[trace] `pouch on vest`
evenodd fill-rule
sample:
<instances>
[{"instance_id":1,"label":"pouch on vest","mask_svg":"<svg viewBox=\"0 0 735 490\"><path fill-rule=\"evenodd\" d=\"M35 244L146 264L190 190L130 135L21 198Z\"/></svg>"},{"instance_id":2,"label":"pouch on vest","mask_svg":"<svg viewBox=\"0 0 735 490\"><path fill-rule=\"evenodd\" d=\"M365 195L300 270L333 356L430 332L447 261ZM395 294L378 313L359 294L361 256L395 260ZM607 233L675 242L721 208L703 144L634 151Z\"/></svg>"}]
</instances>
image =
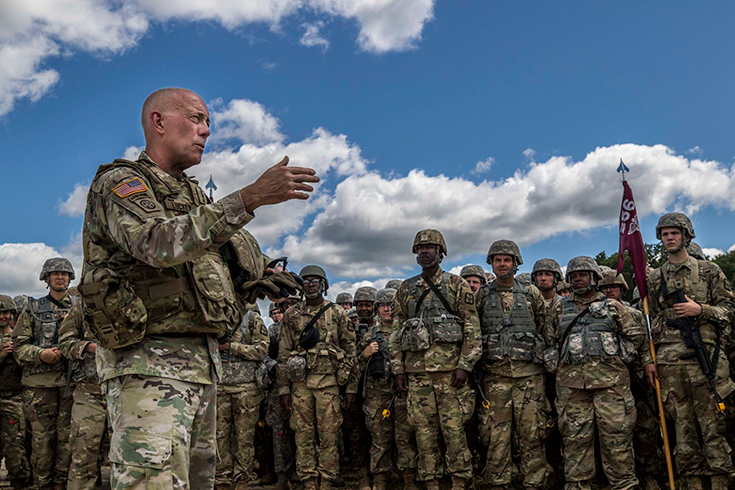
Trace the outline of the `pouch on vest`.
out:
<instances>
[{"instance_id":1,"label":"pouch on vest","mask_svg":"<svg viewBox=\"0 0 735 490\"><path fill-rule=\"evenodd\" d=\"M329 347L329 353L330 359L332 359L335 366L335 372L337 383L341 386L345 385L349 382L350 376L353 370L353 360L346 355L343 350L335 347Z\"/></svg>"},{"instance_id":2,"label":"pouch on vest","mask_svg":"<svg viewBox=\"0 0 735 490\"><path fill-rule=\"evenodd\" d=\"M241 321L241 315L229 273L220 255L212 252L190 263L191 275L193 279L194 291L197 298L196 304L198 308L202 322L211 328L211 331L205 333L213 333L220 337L231 334Z\"/></svg>"},{"instance_id":3,"label":"pouch on vest","mask_svg":"<svg viewBox=\"0 0 735 490\"><path fill-rule=\"evenodd\" d=\"M454 315L447 315L443 314L439 317L432 317L431 321L433 332L433 341L440 343L460 343L463 341L462 320L458 317Z\"/></svg>"},{"instance_id":4,"label":"pouch on vest","mask_svg":"<svg viewBox=\"0 0 735 490\"><path fill-rule=\"evenodd\" d=\"M429 330L421 318L412 318L405 321L399 332L399 344L401 351L405 351L418 352L426 350L431 346L431 336Z\"/></svg>"},{"instance_id":5,"label":"pouch on vest","mask_svg":"<svg viewBox=\"0 0 735 490\"><path fill-rule=\"evenodd\" d=\"M126 279L122 278L108 268L97 268L89 271L82 277L78 289L82 297L85 313L90 319L90 333L97 343L103 347L111 349L118 349L132 345L142 340L146 332L147 311L145 306Z\"/></svg>"},{"instance_id":6,"label":"pouch on vest","mask_svg":"<svg viewBox=\"0 0 735 490\"><path fill-rule=\"evenodd\" d=\"M374 379L381 379L386 376L385 361L385 354L381 351L376 352L378 353L373 354L368 362L367 369L367 375Z\"/></svg>"},{"instance_id":7,"label":"pouch on vest","mask_svg":"<svg viewBox=\"0 0 735 490\"><path fill-rule=\"evenodd\" d=\"M293 382L304 382L306 378L306 360L303 355L293 354L287 359L285 367L286 367L286 375L289 380Z\"/></svg>"},{"instance_id":8,"label":"pouch on vest","mask_svg":"<svg viewBox=\"0 0 735 490\"><path fill-rule=\"evenodd\" d=\"M558 368L559 360L559 350L558 346L553 346L546 349L543 354L543 361L544 367L546 371L553 374L557 372Z\"/></svg>"}]
</instances>

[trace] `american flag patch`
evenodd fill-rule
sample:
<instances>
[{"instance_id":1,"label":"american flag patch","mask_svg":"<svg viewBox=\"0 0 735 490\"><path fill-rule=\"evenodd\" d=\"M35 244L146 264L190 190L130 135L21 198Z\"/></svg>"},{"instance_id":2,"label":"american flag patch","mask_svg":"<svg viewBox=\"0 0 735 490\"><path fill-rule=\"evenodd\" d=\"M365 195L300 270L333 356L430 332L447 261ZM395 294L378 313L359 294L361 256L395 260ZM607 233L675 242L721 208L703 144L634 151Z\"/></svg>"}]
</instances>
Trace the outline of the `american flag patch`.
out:
<instances>
[{"instance_id":1,"label":"american flag patch","mask_svg":"<svg viewBox=\"0 0 735 490\"><path fill-rule=\"evenodd\" d=\"M133 194L147 191L149 189L147 187L140 178L134 178L119 185L112 190L118 197L123 198L129 196Z\"/></svg>"}]
</instances>

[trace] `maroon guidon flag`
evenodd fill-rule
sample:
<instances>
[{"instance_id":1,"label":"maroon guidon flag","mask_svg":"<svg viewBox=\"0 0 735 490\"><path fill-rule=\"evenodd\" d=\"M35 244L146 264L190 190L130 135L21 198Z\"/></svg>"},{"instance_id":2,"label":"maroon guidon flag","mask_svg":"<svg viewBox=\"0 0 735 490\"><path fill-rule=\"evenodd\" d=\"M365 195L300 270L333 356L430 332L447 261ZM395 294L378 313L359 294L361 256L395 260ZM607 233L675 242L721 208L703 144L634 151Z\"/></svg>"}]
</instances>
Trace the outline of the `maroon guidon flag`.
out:
<instances>
[{"instance_id":1,"label":"maroon guidon flag","mask_svg":"<svg viewBox=\"0 0 735 490\"><path fill-rule=\"evenodd\" d=\"M622 184L624 189L621 207L619 225L620 240L619 241L619 252L618 273L622 273L624 266L624 261L623 252L627 250L631 257L635 276L635 280L639 290L641 299L646 297L647 292L646 281L646 252L640 229L635 202L632 191L627 181L623 180Z\"/></svg>"}]
</instances>

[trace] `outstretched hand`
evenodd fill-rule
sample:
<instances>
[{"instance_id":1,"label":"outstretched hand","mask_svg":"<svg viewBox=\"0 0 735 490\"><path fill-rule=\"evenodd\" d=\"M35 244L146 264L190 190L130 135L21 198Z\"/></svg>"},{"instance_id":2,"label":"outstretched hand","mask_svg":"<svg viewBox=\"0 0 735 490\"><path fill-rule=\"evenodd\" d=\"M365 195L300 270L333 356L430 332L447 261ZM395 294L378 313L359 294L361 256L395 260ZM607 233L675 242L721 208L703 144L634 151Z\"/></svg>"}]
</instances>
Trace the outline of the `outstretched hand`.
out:
<instances>
[{"instance_id":1,"label":"outstretched hand","mask_svg":"<svg viewBox=\"0 0 735 490\"><path fill-rule=\"evenodd\" d=\"M240 192L246 210L251 213L260 206L276 204L294 199L308 199L309 194L314 188L307 183L316 183L320 180L313 169L302 167L288 167L289 159L286 155L283 160L265 171L254 183L244 188Z\"/></svg>"}]
</instances>

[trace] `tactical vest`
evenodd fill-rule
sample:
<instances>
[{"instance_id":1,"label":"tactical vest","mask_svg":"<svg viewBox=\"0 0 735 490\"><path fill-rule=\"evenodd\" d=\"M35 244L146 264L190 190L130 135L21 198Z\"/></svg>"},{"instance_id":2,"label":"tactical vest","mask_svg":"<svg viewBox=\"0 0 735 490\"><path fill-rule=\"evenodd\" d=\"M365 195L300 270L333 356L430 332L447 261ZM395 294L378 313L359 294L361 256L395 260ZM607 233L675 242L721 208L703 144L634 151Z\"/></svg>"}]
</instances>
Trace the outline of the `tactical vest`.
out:
<instances>
[{"instance_id":1,"label":"tactical vest","mask_svg":"<svg viewBox=\"0 0 735 490\"><path fill-rule=\"evenodd\" d=\"M545 348L545 343L543 337L537 333L537 328L528 308L527 297L527 288L514 279L512 291L513 301L508 317L504 315L503 308L496 282L484 286L488 294L481 320L484 359L489 362L497 362L508 358L514 361L541 362L542 355Z\"/></svg>"},{"instance_id":2,"label":"tactical vest","mask_svg":"<svg viewBox=\"0 0 735 490\"><path fill-rule=\"evenodd\" d=\"M418 318L422 320L429 330L431 343L463 343L463 322L461 318L450 313L435 293L429 292L420 306L420 311L417 311L417 303L423 292L418 286L419 279L423 277L419 275L409 279L409 295L408 314L409 319ZM452 274L444 272L440 282L436 287L449 302L449 285Z\"/></svg>"},{"instance_id":3,"label":"tactical vest","mask_svg":"<svg viewBox=\"0 0 735 490\"><path fill-rule=\"evenodd\" d=\"M48 296L36 299L31 299L26 311L31 315L37 328L35 334L33 345L43 349L58 347L59 339L59 329L64 316L69 312L71 308L65 309L57 308L55 310ZM42 361L38 364L26 364L24 367L26 374L31 375L48 372L57 371L64 371L66 366L66 362L59 362L55 364L48 364ZM67 295L71 302L72 308L78 301L77 297L73 295Z\"/></svg>"},{"instance_id":4,"label":"tactical vest","mask_svg":"<svg viewBox=\"0 0 735 490\"><path fill-rule=\"evenodd\" d=\"M388 348L388 341L378 329L377 324L368 331L370 338L370 342L377 342L379 350L368 360L366 371L366 375L376 379L381 379L386 380L391 376L390 363Z\"/></svg>"},{"instance_id":5,"label":"tactical vest","mask_svg":"<svg viewBox=\"0 0 735 490\"><path fill-rule=\"evenodd\" d=\"M685 294L690 298L700 304L708 304L707 287L708 279L700 262L705 262L694 259L691 263L691 286L687 287L685 283L677 283L669 279L662 268L655 272L662 282L666 281L667 290L671 293L678 289L684 289ZM676 327L665 325L665 319L679 319L673 307L674 303L673 298L664 297L663 287L661 287L656 291L651 292L657 295L664 314L664 320L663 325L655 325L654 344L683 342L680 330ZM702 338L705 343L715 344L717 340L717 327L708 322L700 322L699 327Z\"/></svg>"},{"instance_id":6,"label":"tactical vest","mask_svg":"<svg viewBox=\"0 0 735 490\"><path fill-rule=\"evenodd\" d=\"M621 350L619 337L615 330L615 322L607 306L609 299L594 302L589 305L590 311L578 319L572 330L568 334L564 344L561 349L561 359L564 363L573 365L587 363L591 358L609 361L616 357L620 357ZM559 335L563 335L571 323L580 313L572 299L562 298L562 315L558 330Z\"/></svg>"},{"instance_id":7,"label":"tactical vest","mask_svg":"<svg viewBox=\"0 0 735 490\"><path fill-rule=\"evenodd\" d=\"M122 347L140 341L145 334L187 334L206 333L221 336L228 334L239 324L242 317L237 301L227 265L218 251L209 250L195 260L167 268L153 267L120 250L114 243L96 243L95 254L107 253L106 257L95 257L95 263L104 266L86 270L79 289L85 300L85 306L94 326L95 337L106 347ZM200 206L210 204L210 200L196 184L188 179L175 188L166 183L167 174L153 164L118 159L99 168L94 180L98 181L106 173L121 167L131 168L144 177L168 219L184 215ZM135 297L120 300L121 304L116 304L115 291L101 298L98 285L111 276L121 285L129 284ZM187 313L192 321L170 321L171 317L176 317ZM140 306L135 301L141 300L148 320L141 322ZM129 333L118 331L124 328L128 319L135 330ZM135 318L126 318L120 314L135 316ZM105 338L99 339L100 331Z\"/></svg>"},{"instance_id":8,"label":"tactical vest","mask_svg":"<svg viewBox=\"0 0 735 490\"><path fill-rule=\"evenodd\" d=\"M243 384L256 382L256 371L261 362L244 359L227 351L221 351L220 353L222 364L222 375L220 384L230 386L234 386ZM240 327L241 334L240 343L244 344L248 344L252 343L253 322L256 314L252 311L247 311ZM230 337L230 342L234 335Z\"/></svg>"},{"instance_id":9,"label":"tactical vest","mask_svg":"<svg viewBox=\"0 0 735 490\"><path fill-rule=\"evenodd\" d=\"M9 353L0 363L0 391L22 391L23 389L21 382L23 367L17 363L13 353ZM10 334L4 336L0 336L2 342L13 342Z\"/></svg>"}]
</instances>

